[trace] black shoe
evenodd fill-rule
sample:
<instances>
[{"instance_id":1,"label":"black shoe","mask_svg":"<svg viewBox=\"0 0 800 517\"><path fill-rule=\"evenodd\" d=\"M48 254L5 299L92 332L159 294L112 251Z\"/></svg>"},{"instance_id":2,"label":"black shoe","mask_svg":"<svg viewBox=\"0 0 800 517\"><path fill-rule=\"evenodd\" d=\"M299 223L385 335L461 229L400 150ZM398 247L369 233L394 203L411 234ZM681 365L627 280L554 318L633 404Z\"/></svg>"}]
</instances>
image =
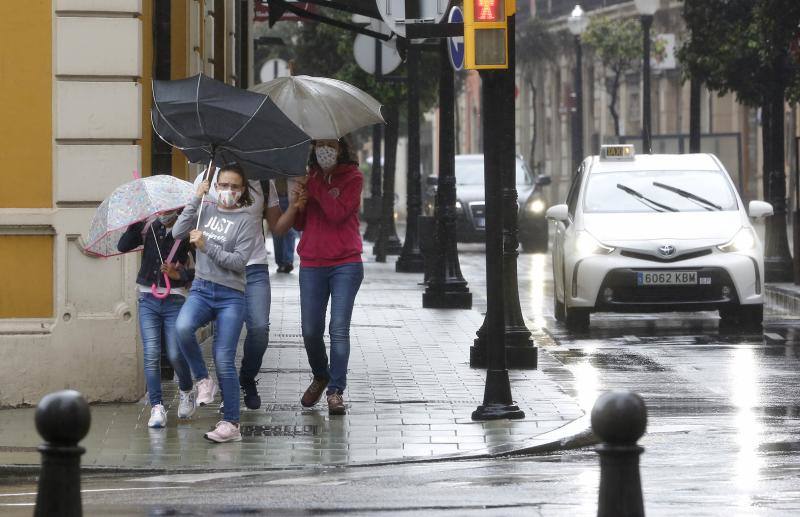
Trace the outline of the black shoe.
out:
<instances>
[{"instance_id":1,"label":"black shoe","mask_svg":"<svg viewBox=\"0 0 800 517\"><path fill-rule=\"evenodd\" d=\"M280 266L279 266L277 270L280 273L289 273L294 269L293 264L284 264Z\"/></svg>"},{"instance_id":2,"label":"black shoe","mask_svg":"<svg viewBox=\"0 0 800 517\"><path fill-rule=\"evenodd\" d=\"M244 393L244 403L247 408L251 410L256 410L260 408L261 404L261 399L258 393L257 388L258 381L251 378L244 378L240 376L239 380L241 388Z\"/></svg>"}]
</instances>

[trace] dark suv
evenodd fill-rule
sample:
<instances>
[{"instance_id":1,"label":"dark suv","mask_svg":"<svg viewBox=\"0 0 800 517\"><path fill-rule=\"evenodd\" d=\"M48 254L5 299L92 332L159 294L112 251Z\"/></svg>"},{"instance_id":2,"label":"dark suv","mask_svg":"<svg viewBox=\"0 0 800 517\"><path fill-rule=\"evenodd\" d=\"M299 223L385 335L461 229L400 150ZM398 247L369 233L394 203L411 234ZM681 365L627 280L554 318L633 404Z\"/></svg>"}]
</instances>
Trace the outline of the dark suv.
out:
<instances>
[{"instance_id":1,"label":"dark suv","mask_svg":"<svg viewBox=\"0 0 800 517\"><path fill-rule=\"evenodd\" d=\"M485 215L484 158L482 154L473 155L459 155L455 156L457 229L457 239L461 242L485 242ZM548 247L548 226L544 213L548 207L546 199L542 194L542 187L550 183L549 175L535 177L521 158L516 157L516 185L519 208L518 212L519 240L524 252L545 252ZM433 215L433 210L437 177L430 176L425 196L425 210L428 215Z\"/></svg>"}]
</instances>

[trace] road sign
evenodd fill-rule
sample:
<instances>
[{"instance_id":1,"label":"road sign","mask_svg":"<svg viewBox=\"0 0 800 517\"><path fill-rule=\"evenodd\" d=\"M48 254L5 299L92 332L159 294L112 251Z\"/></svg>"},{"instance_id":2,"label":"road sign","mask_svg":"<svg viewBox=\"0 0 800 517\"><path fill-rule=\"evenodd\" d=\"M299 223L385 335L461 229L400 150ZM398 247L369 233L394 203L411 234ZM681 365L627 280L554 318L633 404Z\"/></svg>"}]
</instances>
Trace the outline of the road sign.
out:
<instances>
[{"instance_id":1,"label":"road sign","mask_svg":"<svg viewBox=\"0 0 800 517\"><path fill-rule=\"evenodd\" d=\"M419 4L419 18L411 20L406 18L406 1L414 1L412 0L375 0L379 12L388 27L395 33L402 37L406 36L405 24L410 23L438 23L443 19L447 12L449 0L416 0Z\"/></svg>"},{"instance_id":2,"label":"road sign","mask_svg":"<svg viewBox=\"0 0 800 517\"><path fill-rule=\"evenodd\" d=\"M376 48L375 39L365 35L361 34L356 36L353 49L356 62L361 69L370 74L375 74L376 66L375 60L376 54ZM381 74L386 75L390 73L398 67L402 63L402 58L396 49L386 43L381 41L379 46L382 50L381 59Z\"/></svg>"},{"instance_id":3,"label":"road sign","mask_svg":"<svg viewBox=\"0 0 800 517\"><path fill-rule=\"evenodd\" d=\"M448 52L451 64L454 70L458 71L463 69L464 64L465 52L464 39L462 36L448 38ZM464 23L463 14L461 10L458 6L454 6L451 10L448 16L448 23Z\"/></svg>"},{"instance_id":4,"label":"road sign","mask_svg":"<svg viewBox=\"0 0 800 517\"><path fill-rule=\"evenodd\" d=\"M261 67L259 75L261 82L266 82L279 77L283 77L291 75L289 69L288 63L284 60L280 59L270 59L264 63Z\"/></svg>"}]
</instances>

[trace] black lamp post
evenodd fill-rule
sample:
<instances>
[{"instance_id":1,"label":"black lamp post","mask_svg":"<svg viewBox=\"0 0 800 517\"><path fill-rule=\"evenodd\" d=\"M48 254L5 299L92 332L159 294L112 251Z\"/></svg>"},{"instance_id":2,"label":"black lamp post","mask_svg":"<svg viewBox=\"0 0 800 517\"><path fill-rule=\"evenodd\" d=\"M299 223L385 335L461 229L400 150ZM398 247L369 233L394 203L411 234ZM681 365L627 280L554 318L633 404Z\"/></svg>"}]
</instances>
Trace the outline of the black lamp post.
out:
<instances>
[{"instance_id":1,"label":"black lamp post","mask_svg":"<svg viewBox=\"0 0 800 517\"><path fill-rule=\"evenodd\" d=\"M461 273L456 242L456 217L455 204L456 200L455 165L455 107L454 72L448 59L449 45L447 39L441 39L439 43L440 48L439 107L440 111L439 158L439 171L435 207L435 237L432 258L431 276L427 283L427 287L423 297L423 308L461 308L468 309L472 307L472 296Z\"/></svg>"},{"instance_id":2,"label":"black lamp post","mask_svg":"<svg viewBox=\"0 0 800 517\"><path fill-rule=\"evenodd\" d=\"M583 144L583 91L582 68L582 58L581 35L586 29L588 24L588 19L585 15L580 5L576 5L567 21L569 31L574 37L576 60L576 67L574 79L574 87L575 105L572 136L572 145L573 173L577 170L584 157Z\"/></svg>"},{"instance_id":3,"label":"black lamp post","mask_svg":"<svg viewBox=\"0 0 800 517\"><path fill-rule=\"evenodd\" d=\"M643 30L643 84L642 107L642 131L643 147L642 151L647 154L652 154L651 129L651 111L650 88L650 31L652 24L654 15L659 5L659 0L635 0L635 6L641 17L641 21Z\"/></svg>"},{"instance_id":4,"label":"black lamp post","mask_svg":"<svg viewBox=\"0 0 800 517\"><path fill-rule=\"evenodd\" d=\"M421 211L420 142L419 105L419 72L420 50L419 46L411 44L407 49L408 124L408 157L407 190L407 210L406 235L402 250L396 264L396 272L420 273L424 272L424 260L419 246L418 217Z\"/></svg>"},{"instance_id":5,"label":"black lamp post","mask_svg":"<svg viewBox=\"0 0 800 517\"><path fill-rule=\"evenodd\" d=\"M497 145L500 149L499 154L505 161L500 169L502 196L502 271L500 275L502 279L502 306L504 334L503 338L507 367L517 369L536 369L538 365L538 349L533 342L532 335L525 323L520 306L517 269L518 249L518 195L516 189L515 141L514 93L512 88L502 107L496 106L484 96L484 110L500 112L499 122L495 125L484 119L484 141L486 147ZM490 313L493 305L490 301L486 317L470 350L470 366L474 368L491 368L489 349L493 344ZM515 78L515 16L508 16L509 66L507 77ZM495 92L498 86L491 86L488 78L482 77L482 91L492 99L501 94ZM486 170L490 171L491 161L497 161L488 150L484 153ZM487 236L487 285L489 282L489 270L490 247ZM488 226L489 210L489 185L487 181L487 233L492 231ZM494 140L496 135L501 135L499 141Z\"/></svg>"}]
</instances>

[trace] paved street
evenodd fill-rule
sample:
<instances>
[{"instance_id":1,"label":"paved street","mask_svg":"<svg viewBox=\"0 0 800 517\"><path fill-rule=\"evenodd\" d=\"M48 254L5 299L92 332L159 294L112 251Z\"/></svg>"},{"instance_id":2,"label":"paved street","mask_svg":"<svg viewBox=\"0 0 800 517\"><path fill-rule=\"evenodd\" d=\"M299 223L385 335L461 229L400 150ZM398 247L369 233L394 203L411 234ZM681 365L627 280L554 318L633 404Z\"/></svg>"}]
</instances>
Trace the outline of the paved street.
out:
<instances>
[{"instance_id":1,"label":"paved street","mask_svg":"<svg viewBox=\"0 0 800 517\"><path fill-rule=\"evenodd\" d=\"M520 291L524 313L532 326L544 325L537 335L554 337L542 355L546 359L539 373L513 373L513 393L519 399L529 393L525 378L539 375L563 387L584 409L589 409L599 393L608 389L633 389L648 402L650 417L641 467L647 515L796 515L800 510L800 397L800 344L796 330L797 317L770 311L763 335L731 335L719 332L716 314L623 316L594 315L589 333L571 336L553 321L548 259L543 255L520 256ZM152 515L175 511L185 515L260 514L306 515L321 512L355 515L592 515L596 510L599 462L591 448L532 456L368 467L268 469L176 474L130 474L119 477L91 477L84 484L87 514ZM388 274L381 281L382 305L396 304L399 298L416 305L422 289L407 281L414 277ZM482 247L463 246L462 265L479 309L484 303ZM28 483L4 487L1 504L30 504L36 487ZM380 310L370 310L370 320L360 319L358 325L377 325ZM451 312L453 321L464 324L467 311ZM422 321L438 311L414 311ZM399 283L405 286L402 295L389 295ZM359 326L355 330L359 335L371 328ZM459 407L460 394L449 402ZM29 509L22 505L18 515L26 515ZM471 339L470 331L464 330L465 343ZM351 429L356 415L349 417ZM265 395L271 390L262 384ZM416 336L424 342L425 333Z\"/></svg>"}]
</instances>

